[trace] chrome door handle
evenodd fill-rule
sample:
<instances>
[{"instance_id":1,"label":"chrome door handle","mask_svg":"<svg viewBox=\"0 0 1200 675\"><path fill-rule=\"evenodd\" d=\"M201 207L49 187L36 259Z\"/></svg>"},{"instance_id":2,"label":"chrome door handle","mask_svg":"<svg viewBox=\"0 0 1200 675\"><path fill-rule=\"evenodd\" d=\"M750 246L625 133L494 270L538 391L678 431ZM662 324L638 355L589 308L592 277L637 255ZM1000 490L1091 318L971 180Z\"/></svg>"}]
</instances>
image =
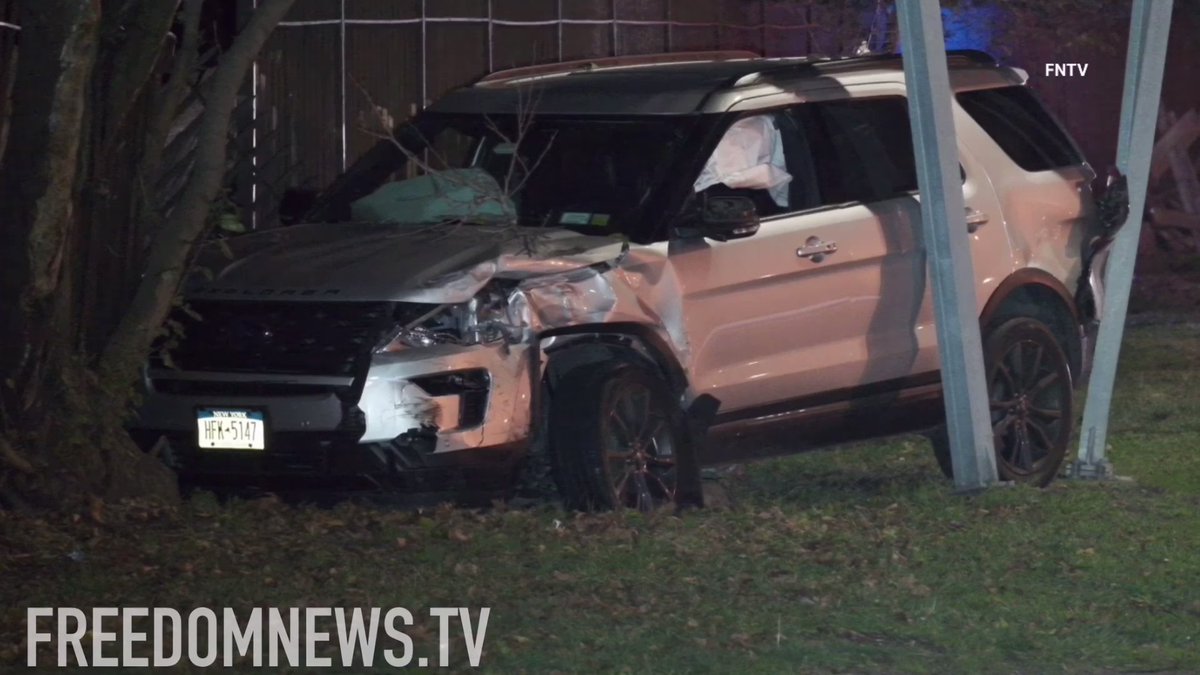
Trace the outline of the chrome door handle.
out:
<instances>
[{"instance_id":1,"label":"chrome door handle","mask_svg":"<svg viewBox=\"0 0 1200 675\"><path fill-rule=\"evenodd\" d=\"M970 207L966 207L965 214L965 220L967 227L969 233L973 233L981 226L989 222L990 217L987 213Z\"/></svg>"},{"instance_id":2,"label":"chrome door handle","mask_svg":"<svg viewBox=\"0 0 1200 675\"><path fill-rule=\"evenodd\" d=\"M813 236L807 239L805 245L796 250L797 256L803 258L807 258L816 263L822 262L828 255L838 252L838 246L836 242L824 242L818 237Z\"/></svg>"}]
</instances>

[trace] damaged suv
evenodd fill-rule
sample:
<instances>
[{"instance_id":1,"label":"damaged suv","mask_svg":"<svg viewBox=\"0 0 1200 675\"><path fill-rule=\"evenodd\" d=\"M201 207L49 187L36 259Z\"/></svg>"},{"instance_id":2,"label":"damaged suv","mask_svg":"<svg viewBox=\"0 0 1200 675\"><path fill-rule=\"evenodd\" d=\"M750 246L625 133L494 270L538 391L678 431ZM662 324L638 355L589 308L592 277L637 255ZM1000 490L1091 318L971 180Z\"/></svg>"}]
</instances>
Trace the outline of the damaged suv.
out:
<instances>
[{"instance_id":1,"label":"damaged suv","mask_svg":"<svg viewBox=\"0 0 1200 675\"><path fill-rule=\"evenodd\" d=\"M528 467L548 466L566 505L578 508L646 507L669 500L698 474L698 466L894 433L929 430L947 472L937 347L903 74L899 57L769 59L714 53L613 59L504 71L452 92L381 142L317 197L300 223L225 240L204 253L171 331L145 369L146 395L134 431L186 477L291 487L340 483L416 492L505 494ZM1106 241L1090 186L1095 176L1076 147L1025 87L1026 76L976 51L949 55L966 211L958 224L970 233L1000 472L1007 479L1044 484L1057 475L1070 439L1073 393L1084 373L1101 298L1098 280Z\"/></svg>"}]
</instances>

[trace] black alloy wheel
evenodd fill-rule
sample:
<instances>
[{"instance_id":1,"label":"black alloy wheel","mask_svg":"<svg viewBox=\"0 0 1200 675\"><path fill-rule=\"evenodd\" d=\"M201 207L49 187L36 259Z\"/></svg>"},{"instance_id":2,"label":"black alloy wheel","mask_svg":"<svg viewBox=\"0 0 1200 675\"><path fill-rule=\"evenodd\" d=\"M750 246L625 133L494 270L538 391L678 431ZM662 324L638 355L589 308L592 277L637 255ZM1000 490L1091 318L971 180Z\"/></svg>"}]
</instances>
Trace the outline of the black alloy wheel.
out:
<instances>
[{"instance_id":1,"label":"black alloy wheel","mask_svg":"<svg viewBox=\"0 0 1200 675\"><path fill-rule=\"evenodd\" d=\"M674 501L678 477L677 456L683 437L682 417L665 382L648 368L636 363L617 361L580 367L569 373L557 387L551 406L550 432L552 464L560 492L566 507L583 510L602 510L625 508L649 511Z\"/></svg>"}]
</instances>

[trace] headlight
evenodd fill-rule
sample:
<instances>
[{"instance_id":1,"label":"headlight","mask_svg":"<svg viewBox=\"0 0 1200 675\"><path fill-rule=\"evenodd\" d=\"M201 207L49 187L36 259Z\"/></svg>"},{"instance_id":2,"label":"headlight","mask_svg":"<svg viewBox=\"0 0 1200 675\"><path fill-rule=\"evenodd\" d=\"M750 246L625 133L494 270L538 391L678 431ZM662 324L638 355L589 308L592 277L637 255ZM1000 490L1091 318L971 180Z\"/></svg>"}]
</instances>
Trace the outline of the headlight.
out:
<instances>
[{"instance_id":1,"label":"headlight","mask_svg":"<svg viewBox=\"0 0 1200 675\"><path fill-rule=\"evenodd\" d=\"M445 344L464 346L493 343L508 339L518 339L522 328L511 320L505 295L497 289L485 289L466 303L431 307L430 311L415 320L396 328L377 348L377 353L392 353L414 348L422 348Z\"/></svg>"}]
</instances>

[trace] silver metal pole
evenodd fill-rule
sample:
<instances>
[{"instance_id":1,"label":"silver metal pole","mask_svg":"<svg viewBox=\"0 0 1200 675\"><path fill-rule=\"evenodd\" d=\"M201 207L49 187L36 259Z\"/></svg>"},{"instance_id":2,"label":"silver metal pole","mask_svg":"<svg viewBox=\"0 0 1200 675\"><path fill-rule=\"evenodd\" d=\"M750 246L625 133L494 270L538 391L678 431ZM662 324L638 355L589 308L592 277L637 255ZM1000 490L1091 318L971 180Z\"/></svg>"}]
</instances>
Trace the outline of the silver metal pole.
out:
<instances>
[{"instance_id":1,"label":"silver metal pole","mask_svg":"<svg viewBox=\"0 0 1200 675\"><path fill-rule=\"evenodd\" d=\"M904 48L903 60L921 200L921 211L925 246L929 259L946 415L956 487L961 490L982 488L997 481L993 434L991 426L969 236L963 218L965 209L960 180L958 154L942 22L939 3L922 0L899 0L897 7Z\"/></svg>"},{"instance_id":2,"label":"silver metal pole","mask_svg":"<svg viewBox=\"0 0 1200 675\"><path fill-rule=\"evenodd\" d=\"M563 7L562 0L557 0L557 35L558 61L561 62L564 60L564 55L563 36L564 32L563 15Z\"/></svg>"},{"instance_id":3,"label":"silver metal pole","mask_svg":"<svg viewBox=\"0 0 1200 675\"><path fill-rule=\"evenodd\" d=\"M1130 198L1129 218L1116 237L1105 271L1102 314L1082 425L1081 442L1073 474L1081 478L1102 478L1111 475L1111 466L1106 459L1107 435L1113 392L1145 204L1173 6L1173 0L1135 0L1132 8L1131 27L1125 74L1125 84L1118 142L1117 165L1127 178Z\"/></svg>"},{"instance_id":4,"label":"silver metal pole","mask_svg":"<svg viewBox=\"0 0 1200 675\"><path fill-rule=\"evenodd\" d=\"M343 172L348 168L347 109L347 82L346 35L346 5L345 0L340 1L340 21L339 25L340 39L340 100L341 134L341 166Z\"/></svg>"}]
</instances>

